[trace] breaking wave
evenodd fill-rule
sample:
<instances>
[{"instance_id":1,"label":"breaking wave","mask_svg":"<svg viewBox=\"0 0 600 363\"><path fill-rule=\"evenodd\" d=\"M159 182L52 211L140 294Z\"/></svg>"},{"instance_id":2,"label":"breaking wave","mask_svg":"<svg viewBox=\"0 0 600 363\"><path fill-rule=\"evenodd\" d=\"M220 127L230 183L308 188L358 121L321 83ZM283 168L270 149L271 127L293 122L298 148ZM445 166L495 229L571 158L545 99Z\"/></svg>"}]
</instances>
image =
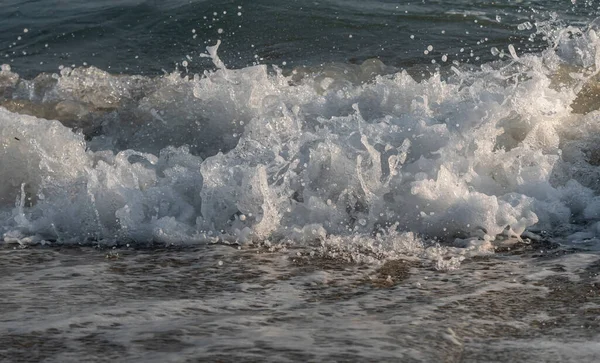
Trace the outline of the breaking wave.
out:
<instances>
[{"instance_id":1,"label":"breaking wave","mask_svg":"<svg viewBox=\"0 0 600 363\"><path fill-rule=\"evenodd\" d=\"M510 45L503 59L473 69L450 64L429 77L417 79L408 72L391 69L375 59L359 65L328 64L318 68L286 70L262 65L228 70L217 56L217 46L207 48L216 68L201 75L176 72L159 77L113 75L96 68L63 68L59 74L41 74L31 80L24 79L4 65L0 76L0 232L5 242L116 243L150 242L167 243L231 242L304 243L321 240L338 247L392 252L422 249L423 241L431 240L456 247L489 251L499 239L556 235L575 241L594 239L600 234L600 118L600 84L596 78L600 67L600 43L593 23L585 29L570 27L551 30L553 42L544 52L518 55Z\"/></svg>"}]
</instances>

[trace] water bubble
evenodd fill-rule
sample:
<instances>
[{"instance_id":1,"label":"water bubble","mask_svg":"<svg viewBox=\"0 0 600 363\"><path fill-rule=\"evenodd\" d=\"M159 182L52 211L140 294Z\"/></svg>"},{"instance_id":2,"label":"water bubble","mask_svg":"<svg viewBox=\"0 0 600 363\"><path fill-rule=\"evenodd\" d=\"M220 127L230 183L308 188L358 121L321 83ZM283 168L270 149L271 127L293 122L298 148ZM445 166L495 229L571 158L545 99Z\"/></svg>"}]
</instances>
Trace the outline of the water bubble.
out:
<instances>
[{"instance_id":1,"label":"water bubble","mask_svg":"<svg viewBox=\"0 0 600 363\"><path fill-rule=\"evenodd\" d=\"M221 28L220 28L216 31L220 34L222 34L224 30Z\"/></svg>"},{"instance_id":2,"label":"water bubble","mask_svg":"<svg viewBox=\"0 0 600 363\"><path fill-rule=\"evenodd\" d=\"M24 28L23 31L24 33L28 33L29 31L29 29L28 28Z\"/></svg>"},{"instance_id":3,"label":"water bubble","mask_svg":"<svg viewBox=\"0 0 600 363\"><path fill-rule=\"evenodd\" d=\"M522 23L517 26L517 29L520 30L530 30L534 27L533 26L529 21Z\"/></svg>"},{"instance_id":4,"label":"water bubble","mask_svg":"<svg viewBox=\"0 0 600 363\"><path fill-rule=\"evenodd\" d=\"M414 35L410 35L410 39L414 39L416 37Z\"/></svg>"},{"instance_id":5,"label":"water bubble","mask_svg":"<svg viewBox=\"0 0 600 363\"><path fill-rule=\"evenodd\" d=\"M514 60L519 59L519 58L515 50L514 45L510 44L509 44L508 48L511 55Z\"/></svg>"},{"instance_id":6,"label":"water bubble","mask_svg":"<svg viewBox=\"0 0 600 363\"><path fill-rule=\"evenodd\" d=\"M448 58L446 54L444 54L441 59L443 61L441 62L445 62L449 59Z\"/></svg>"},{"instance_id":7,"label":"water bubble","mask_svg":"<svg viewBox=\"0 0 600 363\"><path fill-rule=\"evenodd\" d=\"M429 52L433 51L433 46L432 45L428 45L427 49Z\"/></svg>"}]
</instances>

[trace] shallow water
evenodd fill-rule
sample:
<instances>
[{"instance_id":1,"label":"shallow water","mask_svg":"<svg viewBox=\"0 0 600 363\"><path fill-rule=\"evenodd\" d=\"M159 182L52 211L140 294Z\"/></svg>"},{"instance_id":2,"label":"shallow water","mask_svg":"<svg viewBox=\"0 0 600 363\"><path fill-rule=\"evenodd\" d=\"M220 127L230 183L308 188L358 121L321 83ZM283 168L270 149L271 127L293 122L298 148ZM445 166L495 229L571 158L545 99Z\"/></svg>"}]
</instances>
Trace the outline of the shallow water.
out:
<instances>
[{"instance_id":1,"label":"shallow water","mask_svg":"<svg viewBox=\"0 0 600 363\"><path fill-rule=\"evenodd\" d=\"M600 359L600 143L600 40L596 1L524 1L496 4L480 1L432 1L399 4L389 1L255 1L251 3L203 1L30 1L10 0L0 6L0 184L0 361L214 361L593 362Z\"/></svg>"},{"instance_id":2,"label":"shallow water","mask_svg":"<svg viewBox=\"0 0 600 363\"><path fill-rule=\"evenodd\" d=\"M599 253L564 249L548 244L538 244L511 251L464 261L460 270L442 273L420 265L418 261L397 260L377 269L370 265L353 264L334 259L299 256L295 250L285 254L258 249L237 250L228 246L215 245L191 248L121 249L67 248L3 249L0 270L3 276L0 326L3 332L0 358L6 361L103 361L110 359L121 361L298 361L507 362L511 361L592 362L600 358L600 257Z\"/></svg>"}]
</instances>

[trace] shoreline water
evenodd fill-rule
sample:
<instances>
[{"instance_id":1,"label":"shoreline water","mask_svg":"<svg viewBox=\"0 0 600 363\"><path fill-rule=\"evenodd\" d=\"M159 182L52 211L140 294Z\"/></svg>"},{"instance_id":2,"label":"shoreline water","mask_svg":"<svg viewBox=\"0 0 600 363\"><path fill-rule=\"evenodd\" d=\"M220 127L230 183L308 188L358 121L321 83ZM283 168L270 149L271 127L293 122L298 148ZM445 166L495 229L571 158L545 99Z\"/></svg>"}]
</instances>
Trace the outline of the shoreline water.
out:
<instances>
[{"instance_id":1,"label":"shoreline water","mask_svg":"<svg viewBox=\"0 0 600 363\"><path fill-rule=\"evenodd\" d=\"M117 6L108 1L65 0L69 8L49 0L29 4L13 0L0 6L0 108L0 275L0 361L224 361L301 361L592 362L600 359L600 164L598 79L600 38L594 3L529 1L501 4L441 0L399 5L383 0L365 2L328 0L317 3L261 0L248 4L169 0L161 3L130 0Z\"/></svg>"},{"instance_id":2,"label":"shoreline water","mask_svg":"<svg viewBox=\"0 0 600 363\"><path fill-rule=\"evenodd\" d=\"M370 265L346 263L340 260L311 258L291 252L288 257L262 249L236 249L214 245L184 249L95 249L86 247L15 249L1 249L0 268L3 274L0 325L4 332L0 358L13 361L70 361L85 356L88 361L171 361L207 360L232 361L359 361L381 359L392 361L500 362L521 361L592 362L600 356L600 348L596 344L600 327L597 310L600 305L599 254L541 247L474 258L463 262L461 269L450 272L437 272L414 263L398 261L403 267L377 269Z\"/></svg>"}]
</instances>

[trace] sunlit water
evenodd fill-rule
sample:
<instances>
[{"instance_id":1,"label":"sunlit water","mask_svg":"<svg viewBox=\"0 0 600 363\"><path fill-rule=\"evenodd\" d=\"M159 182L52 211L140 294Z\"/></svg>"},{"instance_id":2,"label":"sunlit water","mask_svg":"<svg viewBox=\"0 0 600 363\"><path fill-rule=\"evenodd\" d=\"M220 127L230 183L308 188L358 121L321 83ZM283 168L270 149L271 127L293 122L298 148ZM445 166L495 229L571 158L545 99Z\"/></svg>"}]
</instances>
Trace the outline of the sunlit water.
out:
<instances>
[{"instance_id":1,"label":"sunlit water","mask_svg":"<svg viewBox=\"0 0 600 363\"><path fill-rule=\"evenodd\" d=\"M547 1L502 3L432 1L399 4L389 1L257 1L250 3L199 1L12 1L0 4L0 178L0 359L6 361L239 361L592 362L600 360L600 96L600 43L596 2Z\"/></svg>"}]
</instances>

